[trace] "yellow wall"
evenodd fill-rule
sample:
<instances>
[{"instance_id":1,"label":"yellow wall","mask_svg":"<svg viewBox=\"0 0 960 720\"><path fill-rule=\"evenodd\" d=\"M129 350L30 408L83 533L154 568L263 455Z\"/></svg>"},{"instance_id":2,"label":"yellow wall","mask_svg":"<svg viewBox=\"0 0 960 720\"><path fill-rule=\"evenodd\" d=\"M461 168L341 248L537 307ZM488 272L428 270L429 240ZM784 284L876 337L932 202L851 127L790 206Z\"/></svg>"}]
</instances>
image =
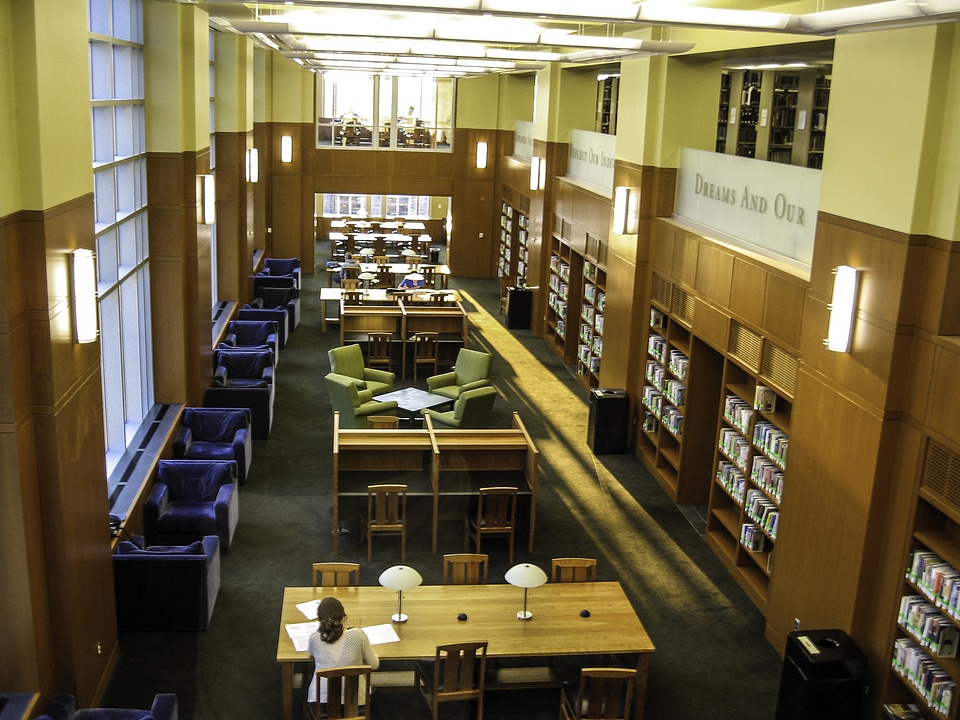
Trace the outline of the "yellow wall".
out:
<instances>
[{"instance_id":1,"label":"yellow wall","mask_svg":"<svg viewBox=\"0 0 960 720\"><path fill-rule=\"evenodd\" d=\"M485 76L459 79L457 88L456 124L458 128L493 129L498 128L500 81L498 75L492 74Z\"/></svg>"},{"instance_id":2,"label":"yellow wall","mask_svg":"<svg viewBox=\"0 0 960 720\"><path fill-rule=\"evenodd\" d=\"M297 63L274 54L270 67L269 77L272 85L271 121L284 123L314 123L314 75Z\"/></svg>"},{"instance_id":3,"label":"yellow wall","mask_svg":"<svg viewBox=\"0 0 960 720\"><path fill-rule=\"evenodd\" d=\"M15 55L12 34L12 21L9 1L0 2L0 157L5 158L0 164L0 218L22 208L20 197L17 129L13 84Z\"/></svg>"},{"instance_id":4,"label":"yellow wall","mask_svg":"<svg viewBox=\"0 0 960 720\"><path fill-rule=\"evenodd\" d=\"M533 75L501 75L499 87L499 115L497 125L497 129L514 131L516 121L533 121L533 111L535 79Z\"/></svg>"},{"instance_id":5,"label":"yellow wall","mask_svg":"<svg viewBox=\"0 0 960 720\"><path fill-rule=\"evenodd\" d=\"M254 100L253 110L255 123L263 123L268 122L272 119L270 110L272 102L272 84L268 82L269 70L274 53L260 48L255 48L253 54L253 66Z\"/></svg>"},{"instance_id":6,"label":"yellow wall","mask_svg":"<svg viewBox=\"0 0 960 720\"><path fill-rule=\"evenodd\" d=\"M214 32L216 65L215 112L215 128L217 132L247 132L253 129L253 42L245 36Z\"/></svg>"}]
</instances>

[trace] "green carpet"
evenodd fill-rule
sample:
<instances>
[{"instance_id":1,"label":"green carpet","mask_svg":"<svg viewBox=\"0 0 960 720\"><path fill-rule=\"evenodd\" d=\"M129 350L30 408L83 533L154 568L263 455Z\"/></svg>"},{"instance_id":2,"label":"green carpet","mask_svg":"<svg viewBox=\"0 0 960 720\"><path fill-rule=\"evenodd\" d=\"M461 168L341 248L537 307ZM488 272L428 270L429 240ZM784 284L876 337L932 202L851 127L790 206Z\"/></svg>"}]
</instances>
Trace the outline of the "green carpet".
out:
<instances>
[{"instance_id":1,"label":"green carpet","mask_svg":"<svg viewBox=\"0 0 960 720\"><path fill-rule=\"evenodd\" d=\"M773 717L781 659L763 637L764 620L687 521L632 454L594 456L587 447L588 395L543 340L526 331L507 331L499 321L497 281L453 278L450 285L461 288L471 315L471 346L494 354L492 380L500 395L494 406L494 426L509 427L511 412L518 412L541 452L535 553L526 553L526 535L517 537L515 561L531 561L549 570L551 556L587 556L599 558L598 580L620 580L656 646L651 662L645 718L652 720L763 720ZM281 597L284 586L311 584L311 562L332 558L331 476L331 410L322 378L329 369L326 351L338 342L337 327L321 334L318 292L323 277L305 276L301 324L281 353L277 373L276 413L270 440L256 442L249 480L240 493L240 520L231 552L222 559L222 586L209 630L199 633L122 633L121 659L104 699L105 706L148 708L155 692L176 692L182 719L280 718L280 671L275 659ZM417 524L407 540L407 563L419 569L428 585L441 582L441 553L462 551L462 526L458 521L441 523L439 554L431 555L429 521ZM484 716L504 720L553 720L559 711L556 691L487 693ZM346 514L339 559L361 562L361 584L375 584L380 571L399 560L391 539L380 540L371 564L359 542L354 512ZM380 697L371 710L374 717L403 720L430 716L411 691ZM506 543L490 541L491 581L499 583L508 567ZM471 717L465 709L449 708L443 717Z\"/></svg>"}]
</instances>

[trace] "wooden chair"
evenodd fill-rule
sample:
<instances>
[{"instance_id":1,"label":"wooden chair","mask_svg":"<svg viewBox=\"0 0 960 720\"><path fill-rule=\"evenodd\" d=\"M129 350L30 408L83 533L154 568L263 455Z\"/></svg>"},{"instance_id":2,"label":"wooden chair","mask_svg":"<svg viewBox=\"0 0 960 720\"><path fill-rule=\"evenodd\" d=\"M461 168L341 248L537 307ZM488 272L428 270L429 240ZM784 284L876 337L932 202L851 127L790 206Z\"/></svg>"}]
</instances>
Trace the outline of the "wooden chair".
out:
<instances>
[{"instance_id":1,"label":"wooden chair","mask_svg":"<svg viewBox=\"0 0 960 720\"><path fill-rule=\"evenodd\" d=\"M472 585L488 583L488 555L482 554L460 553L462 554L444 554L443 559L443 584L465 584Z\"/></svg>"},{"instance_id":2,"label":"wooden chair","mask_svg":"<svg viewBox=\"0 0 960 720\"><path fill-rule=\"evenodd\" d=\"M437 645L434 661L417 661L414 666L416 687L430 709L433 720L437 720L439 707L443 703L470 700L476 700L477 720L482 720L484 683L486 670L487 641L452 644Z\"/></svg>"},{"instance_id":3,"label":"wooden chair","mask_svg":"<svg viewBox=\"0 0 960 720\"><path fill-rule=\"evenodd\" d=\"M390 333L378 333L368 333L367 352L366 365L372 367L383 367L389 371L392 366L392 337Z\"/></svg>"},{"instance_id":4,"label":"wooden chair","mask_svg":"<svg viewBox=\"0 0 960 720\"><path fill-rule=\"evenodd\" d=\"M367 417L367 427L370 429L398 429L400 418L395 416L376 416L372 415Z\"/></svg>"},{"instance_id":5,"label":"wooden chair","mask_svg":"<svg viewBox=\"0 0 960 720\"><path fill-rule=\"evenodd\" d=\"M438 369L438 351L439 333L433 332L419 332L414 334L411 340L413 347L414 383L417 379L417 368L422 365L432 366L432 374L436 376Z\"/></svg>"},{"instance_id":6,"label":"wooden chair","mask_svg":"<svg viewBox=\"0 0 960 720\"><path fill-rule=\"evenodd\" d=\"M342 291L355 291L359 289L359 282L360 282L358 278L342 278L340 284Z\"/></svg>"},{"instance_id":7,"label":"wooden chair","mask_svg":"<svg viewBox=\"0 0 960 720\"><path fill-rule=\"evenodd\" d=\"M361 305L363 298L363 291L356 291L344 290L341 295L342 301L344 305Z\"/></svg>"},{"instance_id":8,"label":"wooden chair","mask_svg":"<svg viewBox=\"0 0 960 720\"><path fill-rule=\"evenodd\" d=\"M340 587L359 586L359 576L360 564L351 562L318 562L313 564L313 588L330 587Z\"/></svg>"},{"instance_id":9,"label":"wooden chair","mask_svg":"<svg viewBox=\"0 0 960 720\"><path fill-rule=\"evenodd\" d=\"M314 720L363 720L365 716L363 706L367 704L371 670L370 665L356 665L322 669L316 671L316 682L318 701L312 708L310 703L305 703L306 710L305 716ZM326 703L319 703L321 681L326 685ZM339 697L340 701L335 700Z\"/></svg>"},{"instance_id":10,"label":"wooden chair","mask_svg":"<svg viewBox=\"0 0 960 720\"><path fill-rule=\"evenodd\" d=\"M552 582L592 582L596 581L597 560L592 558L581 558L572 557L568 558L552 558Z\"/></svg>"},{"instance_id":11,"label":"wooden chair","mask_svg":"<svg viewBox=\"0 0 960 720\"><path fill-rule=\"evenodd\" d=\"M611 668L583 668L581 672L579 687L572 683L562 684L560 716L561 720L578 720L585 718L600 720L624 720L629 717L637 671L633 669Z\"/></svg>"},{"instance_id":12,"label":"wooden chair","mask_svg":"<svg viewBox=\"0 0 960 720\"><path fill-rule=\"evenodd\" d=\"M387 266L389 263L389 258L385 255L375 255L373 259L378 268L382 266Z\"/></svg>"},{"instance_id":13,"label":"wooden chair","mask_svg":"<svg viewBox=\"0 0 960 720\"><path fill-rule=\"evenodd\" d=\"M475 553L481 553L481 538L496 535L506 535L509 540L509 563L513 565L514 534L516 502L518 491L517 487L488 487L480 488L475 511L469 512L465 518L464 537L464 545L471 539L475 542Z\"/></svg>"},{"instance_id":14,"label":"wooden chair","mask_svg":"<svg viewBox=\"0 0 960 720\"><path fill-rule=\"evenodd\" d=\"M420 265L419 272L424 276L424 288L435 288L436 280L435 271L436 267L433 265Z\"/></svg>"},{"instance_id":15,"label":"wooden chair","mask_svg":"<svg viewBox=\"0 0 960 720\"><path fill-rule=\"evenodd\" d=\"M390 288L394 286L394 277L389 265L381 265L377 267L375 284L377 288Z\"/></svg>"},{"instance_id":16,"label":"wooden chair","mask_svg":"<svg viewBox=\"0 0 960 720\"><path fill-rule=\"evenodd\" d=\"M368 486L368 503L366 516L361 516L361 532L368 547L368 560L372 560L372 539L374 535L383 535L387 534L400 535L401 539L401 561L405 560L406 526L405 522L406 514L406 496L407 486L402 484L383 484Z\"/></svg>"}]
</instances>

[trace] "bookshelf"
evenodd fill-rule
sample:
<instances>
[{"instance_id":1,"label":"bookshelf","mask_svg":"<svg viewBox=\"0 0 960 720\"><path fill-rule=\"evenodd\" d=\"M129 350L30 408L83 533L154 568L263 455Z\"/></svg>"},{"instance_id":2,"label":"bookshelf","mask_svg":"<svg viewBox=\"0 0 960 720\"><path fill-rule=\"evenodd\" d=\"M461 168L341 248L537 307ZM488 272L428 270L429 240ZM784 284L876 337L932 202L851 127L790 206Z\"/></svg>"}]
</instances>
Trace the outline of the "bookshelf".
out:
<instances>
[{"instance_id":1,"label":"bookshelf","mask_svg":"<svg viewBox=\"0 0 960 720\"><path fill-rule=\"evenodd\" d=\"M576 314L581 302L581 286L577 279L582 276L582 257L576 253L555 234L551 239L546 320L547 332L546 340L566 365L574 363L576 356L578 323Z\"/></svg>"},{"instance_id":2,"label":"bookshelf","mask_svg":"<svg viewBox=\"0 0 960 720\"><path fill-rule=\"evenodd\" d=\"M498 248L497 277L520 278L525 282L529 268L528 236L529 232L529 218L515 209L508 202L502 202L500 220L500 240Z\"/></svg>"},{"instance_id":3,"label":"bookshelf","mask_svg":"<svg viewBox=\"0 0 960 720\"><path fill-rule=\"evenodd\" d=\"M598 387L601 361L603 350L604 316L606 301L606 272L593 261L586 258L583 262L580 314L577 353L577 371L580 378L589 388Z\"/></svg>"},{"instance_id":4,"label":"bookshelf","mask_svg":"<svg viewBox=\"0 0 960 720\"><path fill-rule=\"evenodd\" d=\"M795 75L778 74L774 75L774 84L772 92L772 105L770 113L770 133L766 157L770 161L785 164L791 164L794 142L794 134L797 122L797 111L800 83L800 77Z\"/></svg>"},{"instance_id":5,"label":"bookshelf","mask_svg":"<svg viewBox=\"0 0 960 720\"><path fill-rule=\"evenodd\" d=\"M773 571L779 514L788 459L791 400L729 357L724 362L720 415L715 448L714 479L710 490L706 542L721 559L758 607L764 610L769 598L769 585Z\"/></svg>"},{"instance_id":6,"label":"bookshelf","mask_svg":"<svg viewBox=\"0 0 960 720\"><path fill-rule=\"evenodd\" d=\"M616 135L619 86L619 75L606 75L598 80L597 97L597 105L595 131L599 133Z\"/></svg>"},{"instance_id":7,"label":"bookshelf","mask_svg":"<svg viewBox=\"0 0 960 720\"><path fill-rule=\"evenodd\" d=\"M667 306L652 303L650 307L643 386L641 392L640 429L637 439L637 450L664 491L676 504L707 504L711 481L711 454L703 452L703 447L712 442L723 360L722 356L693 334L684 322L667 311Z\"/></svg>"},{"instance_id":8,"label":"bookshelf","mask_svg":"<svg viewBox=\"0 0 960 720\"><path fill-rule=\"evenodd\" d=\"M721 76L719 102L717 126L716 148L716 152L722 153L726 152L727 134L727 130L730 113L731 75L729 72L723 72Z\"/></svg>"},{"instance_id":9,"label":"bookshelf","mask_svg":"<svg viewBox=\"0 0 960 720\"><path fill-rule=\"evenodd\" d=\"M743 71L740 98L740 105L737 132L736 154L745 157L756 157L757 141L757 130L760 117L760 109L762 74L755 71Z\"/></svg>"},{"instance_id":10,"label":"bookshelf","mask_svg":"<svg viewBox=\"0 0 960 720\"><path fill-rule=\"evenodd\" d=\"M809 147L807 155L807 168L822 169L823 154L824 150L831 80L829 76L821 75L816 78L813 96L812 110L810 120L810 132Z\"/></svg>"}]
</instances>

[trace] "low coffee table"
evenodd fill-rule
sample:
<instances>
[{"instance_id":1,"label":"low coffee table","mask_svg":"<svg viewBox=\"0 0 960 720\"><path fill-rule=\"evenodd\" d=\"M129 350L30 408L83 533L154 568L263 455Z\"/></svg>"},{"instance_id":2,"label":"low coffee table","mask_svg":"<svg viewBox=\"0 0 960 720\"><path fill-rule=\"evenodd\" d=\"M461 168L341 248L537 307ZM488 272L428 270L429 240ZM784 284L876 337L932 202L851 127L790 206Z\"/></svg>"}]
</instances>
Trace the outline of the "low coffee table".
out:
<instances>
[{"instance_id":1,"label":"low coffee table","mask_svg":"<svg viewBox=\"0 0 960 720\"><path fill-rule=\"evenodd\" d=\"M405 419L412 420L421 415L423 410L428 408L437 409L453 402L449 398L424 391L414 387L410 387L375 396L375 399L382 402L394 401L398 403L397 411L404 413Z\"/></svg>"}]
</instances>

